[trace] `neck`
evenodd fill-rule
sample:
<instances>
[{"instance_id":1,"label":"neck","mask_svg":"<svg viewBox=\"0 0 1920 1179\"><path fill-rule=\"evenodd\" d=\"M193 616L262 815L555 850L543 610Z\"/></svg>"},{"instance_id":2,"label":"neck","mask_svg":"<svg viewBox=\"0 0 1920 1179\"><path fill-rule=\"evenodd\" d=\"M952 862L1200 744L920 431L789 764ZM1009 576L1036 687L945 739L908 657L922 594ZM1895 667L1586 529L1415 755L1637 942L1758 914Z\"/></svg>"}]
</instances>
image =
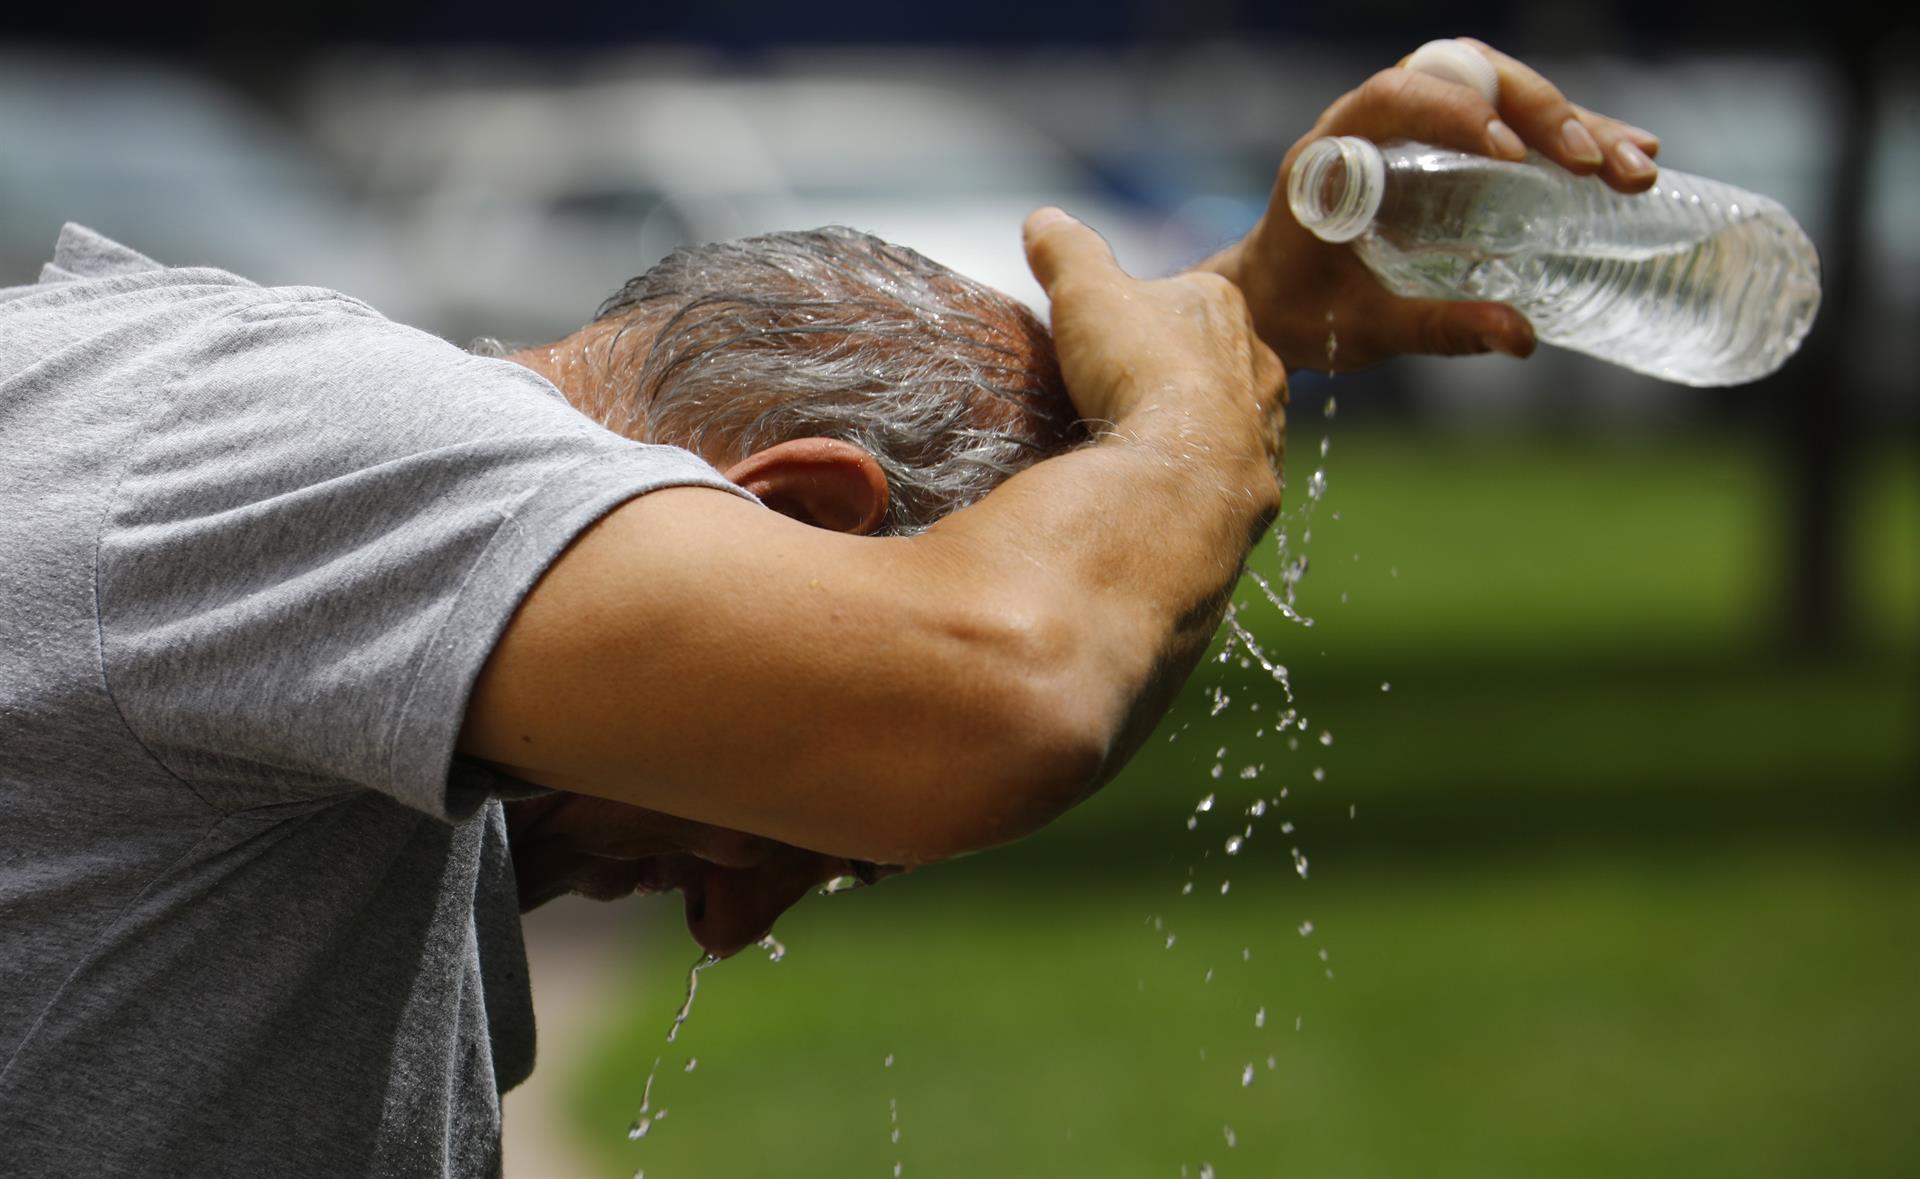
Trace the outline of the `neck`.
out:
<instances>
[{"instance_id":1,"label":"neck","mask_svg":"<svg viewBox=\"0 0 1920 1179\"><path fill-rule=\"evenodd\" d=\"M573 406L596 421L606 423L613 405L614 391L610 388L608 356L612 341L610 333L591 325L557 342L527 348L507 355L504 359L530 369L554 385Z\"/></svg>"}]
</instances>

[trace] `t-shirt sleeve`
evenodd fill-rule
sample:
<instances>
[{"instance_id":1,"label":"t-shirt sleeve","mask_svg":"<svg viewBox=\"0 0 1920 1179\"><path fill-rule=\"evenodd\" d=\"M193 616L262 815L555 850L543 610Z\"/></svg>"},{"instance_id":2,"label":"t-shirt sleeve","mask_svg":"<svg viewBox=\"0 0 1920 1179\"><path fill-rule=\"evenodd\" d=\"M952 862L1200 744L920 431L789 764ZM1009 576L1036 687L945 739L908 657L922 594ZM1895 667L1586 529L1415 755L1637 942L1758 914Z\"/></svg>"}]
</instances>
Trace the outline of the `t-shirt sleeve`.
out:
<instances>
[{"instance_id":1,"label":"t-shirt sleeve","mask_svg":"<svg viewBox=\"0 0 1920 1179\"><path fill-rule=\"evenodd\" d=\"M149 421L102 523L95 580L106 685L134 734L168 770L217 806L242 806L371 788L438 817L469 813L482 787L449 786L454 748L473 681L522 597L578 532L627 499L662 487L699 485L746 495L690 451L628 441L588 421L536 375L510 362L472 357L444 342L385 320L347 299L320 297L256 306L224 318L179 354L150 396Z\"/></svg>"}]
</instances>

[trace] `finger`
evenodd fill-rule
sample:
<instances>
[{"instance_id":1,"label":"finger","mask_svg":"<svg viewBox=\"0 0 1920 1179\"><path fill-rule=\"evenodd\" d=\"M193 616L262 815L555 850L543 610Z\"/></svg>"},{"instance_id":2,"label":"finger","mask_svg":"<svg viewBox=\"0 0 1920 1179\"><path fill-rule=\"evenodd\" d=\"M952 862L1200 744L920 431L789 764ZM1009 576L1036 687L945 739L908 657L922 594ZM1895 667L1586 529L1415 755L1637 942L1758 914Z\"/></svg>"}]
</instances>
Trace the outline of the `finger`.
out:
<instances>
[{"instance_id":1,"label":"finger","mask_svg":"<svg viewBox=\"0 0 1920 1179\"><path fill-rule=\"evenodd\" d=\"M1413 340L1394 342L1393 351L1415 351L1438 355L1467 355L1497 352L1516 357L1530 356L1536 345L1533 329L1524 316L1507 305L1496 303L1409 299L1400 301L1405 323L1409 324Z\"/></svg>"},{"instance_id":2,"label":"finger","mask_svg":"<svg viewBox=\"0 0 1920 1179\"><path fill-rule=\"evenodd\" d=\"M1590 174L1608 168L1610 160L1579 108L1565 98L1558 88L1529 66L1473 38L1459 38L1486 56L1493 64L1500 81L1500 113L1524 141L1567 170L1580 174Z\"/></svg>"},{"instance_id":3,"label":"finger","mask_svg":"<svg viewBox=\"0 0 1920 1179\"><path fill-rule=\"evenodd\" d=\"M765 937L782 913L824 881L847 872L846 861L793 850L756 869L740 870L713 868L703 874L697 885L687 886L687 926L697 942L709 953L724 958Z\"/></svg>"},{"instance_id":4,"label":"finger","mask_svg":"<svg viewBox=\"0 0 1920 1179\"><path fill-rule=\"evenodd\" d=\"M1035 278L1051 297L1062 278L1089 279L1125 277L1105 240L1094 230L1055 207L1045 207L1028 216L1023 229L1023 239L1029 265Z\"/></svg>"},{"instance_id":5,"label":"finger","mask_svg":"<svg viewBox=\"0 0 1920 1179\"><path fill-rule=\"evenodd\" d=\"M1624 138L1633 143L1650 157L1657 157L1661 144L1660 138L1655 134L1619 119L1597 113L1576 104L1576 108L1591 127L1604 124L1613 136Z\"/></svg>"},{"instance_id":6,"label":"finger","mask_svg":"<svg viewBox=\"0 0 1920 1179\"><path fill-rule=\"evenodd\" d=\"M1657 179L1658 171L1645 144L1650 141L1654 151L1658 150L1658 140L1646 132L1615 120L1580 109L1583 121L1591 130L1603 153L1604 165L1600 174L1611 187L1623 192L1639 192L1651 187Z\"/></svg>"},{"instance_id":7,"label":"finger","mask_svg":"<svg viewBox=\"0 0 1920 1179\"><path fill-rule=\"evenodd\" d=\"M1335 104L1320 131L1325 134L1352 135L1378 142L1394 139L1410 139L1452 149L1517 161L1526 151L1518 136L1500 119L1499 112L1478 91L1457 82L1396 67L1379 72Z\"/></svg>"}]
</instances>

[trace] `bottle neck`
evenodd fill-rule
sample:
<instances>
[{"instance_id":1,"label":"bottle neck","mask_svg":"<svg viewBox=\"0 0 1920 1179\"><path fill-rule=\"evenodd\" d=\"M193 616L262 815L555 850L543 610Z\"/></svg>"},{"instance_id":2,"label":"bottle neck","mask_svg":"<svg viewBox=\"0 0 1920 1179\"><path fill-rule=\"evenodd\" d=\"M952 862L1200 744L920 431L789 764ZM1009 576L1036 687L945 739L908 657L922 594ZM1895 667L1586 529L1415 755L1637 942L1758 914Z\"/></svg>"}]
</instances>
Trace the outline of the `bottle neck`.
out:
<instances>
[{"instance_id":1,"label":"bottle neck","mask_svg":"<svg viewBox=\"0 0 1920 1179\"><path fill-rule=\"evenodd\" d=\"M1386 166L1379 148L1365 139L1349 136L1326 137L1309 144L1296 160L1288 181L1288 204L1298 223L1323 240L1336 243L1349 241L1363 233L1372 222L1381 205L1386 183Z\"/></svg>"}]
</instances>

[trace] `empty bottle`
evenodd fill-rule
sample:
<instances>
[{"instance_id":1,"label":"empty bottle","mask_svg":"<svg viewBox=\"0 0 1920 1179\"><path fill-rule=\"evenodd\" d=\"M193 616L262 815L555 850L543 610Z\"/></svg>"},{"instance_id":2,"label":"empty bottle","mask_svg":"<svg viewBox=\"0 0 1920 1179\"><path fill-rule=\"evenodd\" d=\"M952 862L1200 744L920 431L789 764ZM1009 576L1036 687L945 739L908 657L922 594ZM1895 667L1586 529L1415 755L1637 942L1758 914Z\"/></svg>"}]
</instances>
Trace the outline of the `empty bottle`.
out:
<instances>
[{"instance_id":1,"label":"empty bottle","mask_svg":"<svg viewBox=\"0 0 1920 1179\"><path fill-rule=\"evenodd\" d=\"M1389 289L1402 296L1493 301L1512 305L1531 321L1538 339L1689 386L1752 382L1778 369L1801 345L1820 301L1818 256L1803 230L1777 201L1664 168L1655 187L1639 195L1618 194L1596 177L1578 177L1534 153L1524 162L1507 162L1411 142L1377 145L1355 137L1328 137L1305 148L1289 177L1289 205L1300 224L1328 242L1348 242Z\"/></svg>"}]
</instances>

